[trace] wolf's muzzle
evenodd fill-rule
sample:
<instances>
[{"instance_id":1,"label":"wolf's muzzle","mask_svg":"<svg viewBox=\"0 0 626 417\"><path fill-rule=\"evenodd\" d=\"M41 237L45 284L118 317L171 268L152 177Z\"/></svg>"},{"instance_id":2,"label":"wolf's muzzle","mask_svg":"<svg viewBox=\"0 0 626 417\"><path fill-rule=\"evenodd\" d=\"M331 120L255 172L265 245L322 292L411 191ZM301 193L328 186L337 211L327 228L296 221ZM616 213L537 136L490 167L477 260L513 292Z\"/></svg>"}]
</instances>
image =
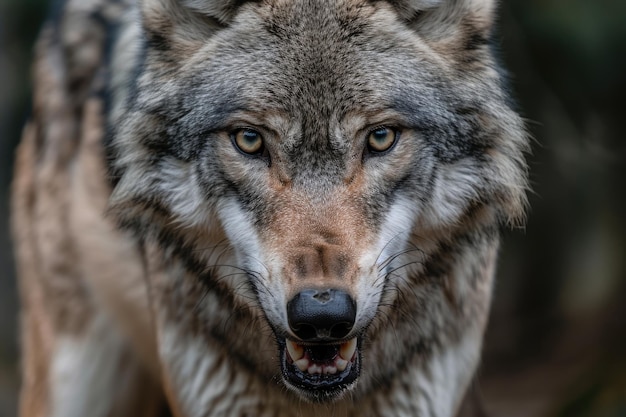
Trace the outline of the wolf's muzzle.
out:
<instances>
[{"instance_id":1,"label":"wolf's muzzle","mask_svg":"<svg viewBox=\"0 0 626 417\"><path fill-rule=\"evenodd\" d=\"M360 364L357 337L346 339L353 329L356 318L356 303L347 292L337 289L306 289L295 295L287 304L287 315L290 329L298 340L280 339L282 373L286 382L297 390L306 398L316 401L330 400L337 397L350 385L355 382L359 374Z\"/></svg>"}]
</instances>

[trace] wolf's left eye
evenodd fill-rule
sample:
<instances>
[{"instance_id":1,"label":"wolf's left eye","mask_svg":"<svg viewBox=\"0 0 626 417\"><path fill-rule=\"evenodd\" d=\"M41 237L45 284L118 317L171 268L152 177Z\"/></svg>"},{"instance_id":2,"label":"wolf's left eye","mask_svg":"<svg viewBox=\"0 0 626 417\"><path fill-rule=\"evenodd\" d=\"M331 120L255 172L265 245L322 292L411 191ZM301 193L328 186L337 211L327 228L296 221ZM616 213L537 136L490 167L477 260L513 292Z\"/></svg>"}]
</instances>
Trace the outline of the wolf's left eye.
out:
<instances>
[{"instance_id":1,"label":"wolf's left eye","mask_svg":"<svg viewBox=\"0 0 626 417\"><path fill-rule=\"evenodd\" d=\"M236 130L236 131L231 134L232 141L236 148L243 153L250 155L261 155L264 150L264 146L263 139L260 133L252 129L246 128Z\"/></svg>"},{"instance_id":2,"label":"wolf's left eye","mask_svg":"<svg viewBox=\"0 0 626 417\"><path fill-rule=\"evenodd\" d=\"M383 126L376 129L370 132L367 141L367 146L369 151L374 154L379 153L383 153L391 149L396 142L398 135L398 131L394 129L387 127Z\"/></svg>"}]
</instances>

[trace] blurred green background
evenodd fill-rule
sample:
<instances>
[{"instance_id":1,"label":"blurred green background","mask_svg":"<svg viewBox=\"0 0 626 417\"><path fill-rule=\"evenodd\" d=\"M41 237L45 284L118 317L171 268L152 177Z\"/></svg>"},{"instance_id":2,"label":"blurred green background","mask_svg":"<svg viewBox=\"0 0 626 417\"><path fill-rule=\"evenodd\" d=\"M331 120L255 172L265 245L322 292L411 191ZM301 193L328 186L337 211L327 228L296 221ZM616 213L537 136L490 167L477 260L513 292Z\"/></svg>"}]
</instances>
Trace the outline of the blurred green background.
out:
<instances>
[{"instance_id":1,"label":"blurred green background","mask_svg":"<svg viewBox=\"0 0 626 417\"><path fill-rule=\"evenodd\" d=\"M511 88L535 140L530 158L532 183L531 210L526 229L507 232L501 257L491 321L486 340L483 363L474 390L483 399L477 413L491 417L626 417L626 186L622 183L626 178L626 0L502 0L498 36L501 59L511 74ZM47 2L35 0L2 0L0 7L0 393L0 416L15 416L18 387L17 298L8 230L7 198L14 150L29 109L29 75L33 41L46 14Z\"/></svg>"}]
</instances>

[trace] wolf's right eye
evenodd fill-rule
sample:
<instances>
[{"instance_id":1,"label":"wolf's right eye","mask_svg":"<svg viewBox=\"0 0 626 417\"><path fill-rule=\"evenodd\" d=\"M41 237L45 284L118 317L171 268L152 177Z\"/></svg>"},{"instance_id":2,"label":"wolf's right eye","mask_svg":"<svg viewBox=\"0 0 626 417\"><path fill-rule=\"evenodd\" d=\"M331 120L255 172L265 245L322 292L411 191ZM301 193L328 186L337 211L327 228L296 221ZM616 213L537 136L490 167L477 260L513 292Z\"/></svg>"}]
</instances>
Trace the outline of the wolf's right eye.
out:
<instances>
[{"instance_id":1,"label":"wolf's right eye","mask_svg":"<svg viewBox=\"0 0 626 417\"><path fill-rule=\"evenodd\" d=\"M231 138L234 145L238 150L245 154L252 155L261 155L264 150L264 146L263 139L260 133L252 129L246 128L235 130L231 135Z\"/></svg>"},{"instance_id":2,"label":"wolf's right eye","mask_svg":"<svg viewBox=\"0 0 626 417\"><path fill-rule=\"evenodd\" d=\"M398 136L398 130L384 126L381 126L370 132L368 136L367 142L367 146L369 151L374 154L381 154L385 153L391 149L395 144L397 140Z\"/></svg>"}]
</instances>

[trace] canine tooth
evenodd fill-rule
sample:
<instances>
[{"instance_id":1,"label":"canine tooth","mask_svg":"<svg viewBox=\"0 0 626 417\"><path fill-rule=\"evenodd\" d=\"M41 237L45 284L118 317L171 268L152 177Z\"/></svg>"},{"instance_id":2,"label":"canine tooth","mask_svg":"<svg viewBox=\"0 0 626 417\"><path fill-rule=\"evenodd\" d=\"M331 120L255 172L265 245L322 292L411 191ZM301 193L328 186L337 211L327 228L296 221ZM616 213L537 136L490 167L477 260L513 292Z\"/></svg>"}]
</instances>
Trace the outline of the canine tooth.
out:
<instances>
[{"instance_id":1,"label":"canine tooth","mask_svg":"<svg viewBox=\"0 0 626 417\"><path fill-rule=\"evenodd\" d=\"M348 361L351 360L356 350L356 347L357 341L355 337L347 342L342 344L340 348L340 356L344 359Z\"/></svg>"},{"instance_id":2,"label":"canine tooth","mask_svg":"<svg viewBox=\"0 0 626 417\"><path fill-rule=\"evenodd\" d=\"M348 362L348 361L341 358L337 358L335 362L336 368L339 372L341 372L345 370L347 366Z\"/></svg>"},{"instance_id":3,"label":"canine tooth","mask_svg":"<svg viewBox=\"0 0 626 417\"><path fill-rule=\"evenodd\" d=\"M296 361L294 361L294 363L298 368L299 370L303 372L307 370L309 367L309 360L305 358L303 358Z\"/></svg>"},{"instance_id":4,"label":"canine tooth","mask_svg":"<svg viewBox=\"0 0 626 417\"><path fill-rule=\"evenodd\" d=\"M322 367L318 365L314 364L308 368L308 373L311 374L321 374L322 372Z\"/></svg>"},{"instance_id":5,"label":"canine tooth","mask_svg":"<svg viewBox=\"0 0 626 417\"><path fill-rule=\"evenodd\" d=\"M289 340L286 340L286 346L289 354L291 358L294 362L299 360L300 359L304 356L304 351L303 347Z\"/></svg>"}]
</instances>

